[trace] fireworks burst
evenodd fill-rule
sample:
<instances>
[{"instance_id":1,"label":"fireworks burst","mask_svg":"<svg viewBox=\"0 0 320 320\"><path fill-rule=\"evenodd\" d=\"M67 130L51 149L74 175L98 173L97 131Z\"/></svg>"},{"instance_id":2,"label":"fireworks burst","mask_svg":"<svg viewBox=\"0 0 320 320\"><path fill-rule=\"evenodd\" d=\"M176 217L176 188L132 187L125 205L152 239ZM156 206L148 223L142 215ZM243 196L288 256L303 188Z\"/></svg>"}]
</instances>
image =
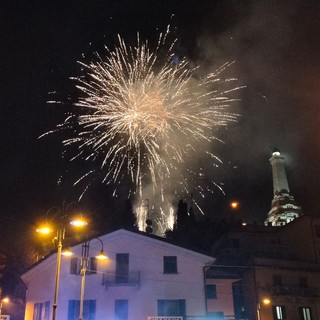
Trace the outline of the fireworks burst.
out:
<instances>
[{"instance_id":1,"label":"fireworks burst","mask_svg":"<svg viewBox=\"0 0 320 320\"><path fill-rule=\"evenodd\" d=\"M142 42L138 34L136 46L128 46L119 35L118 44L113 51L106 48L106 56L96 55L96 60L88 64L80 63L86 73L83 77L76 78L77 87L82 94L75 105L81 108L79 114L68 117L63 124L59 125L57 129L74 127L75 123L78 128L77 134L63 141L65 146L76 146L78 152L72 159L80 158L86 160L99 161L99 169L103 174L103 182L117 184L126 175L131 178L134 193L143 198L143 188L151 182L154 193L158 190L162 194L174 176L180 189L188 191L185 164L189 157L208 157L215 161L220 160L205 148L217 138L214 133L216 127L225 126L237 119L237 115L226 110L234 100L231 93L240 88L230 85L234 78L222 79L223 72L231 63L226 63L215 71L203 77L197 75L197 68L190 68L186 59L178 59L174 52L174 41L167 45L169 30L160 35L156 48L151 50L147 41ZM93 171L84 174L76 183L88 180ZM198 169L188 168L187 174L201 175Z\"/></svg>"}]
</instances>

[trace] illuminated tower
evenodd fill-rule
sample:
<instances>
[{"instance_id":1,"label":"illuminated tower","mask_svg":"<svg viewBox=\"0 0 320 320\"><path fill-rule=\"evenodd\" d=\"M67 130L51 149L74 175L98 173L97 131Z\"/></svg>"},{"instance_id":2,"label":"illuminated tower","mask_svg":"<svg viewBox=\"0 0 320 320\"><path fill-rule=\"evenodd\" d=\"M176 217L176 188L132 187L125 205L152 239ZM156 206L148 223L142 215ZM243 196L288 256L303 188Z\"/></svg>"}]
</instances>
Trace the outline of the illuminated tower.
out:
<instances>
[{"instance_id":1,"label":"illuminated tower","mask_svg":"<svg viewBox=\"0 0 320 320\"><path fill-rule=\"evenodd\" d=\"M271 208L265 221L265 225L271 224L273 226L281 226L286 224L299 217L301 210L300 206L297 206L293 196L291 195L286 175L284 163L284 157L280 154L279 150L275 149L269 161L270 161L272 167L273 185L273 189L274 197L271 204Z\"/></svg>"}]
</instances>

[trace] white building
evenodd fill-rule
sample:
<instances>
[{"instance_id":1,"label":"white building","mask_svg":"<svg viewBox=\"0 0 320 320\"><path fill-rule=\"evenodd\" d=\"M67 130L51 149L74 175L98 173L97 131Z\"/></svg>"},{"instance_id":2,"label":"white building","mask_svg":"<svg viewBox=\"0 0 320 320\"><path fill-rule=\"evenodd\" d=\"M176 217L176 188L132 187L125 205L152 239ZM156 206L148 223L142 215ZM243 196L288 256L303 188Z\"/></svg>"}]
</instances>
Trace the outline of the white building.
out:
<instances>
[{"instance_id":1,"label":"white building","mask_svg":"<svg viewBox=\"0 0 320 320\"><path fill-rule=\"evenodd\" d=\"M230 313L230 306L226 306L222 296L211 294L210 298L216 299L216 310L207 310L206 290L204 272L206 267L214 263L215 258L171 244L159 237L122 229L99 237L109 258L106 262L97 262L91 258L86 279L85 288L83 320L92 320L116 319L123 320L146 320L150 317L171 316L182 316L186 319L196 320L209 316L220 315L219 319L223 318L226 312ZM21 276L27 287L26 308L25 320L47 320L52 318L52 308L54 289L56 260L55 252L39 262ZM71 248L75 255L71 258L62 257L57 313L57 320L73 320L79 318L79 306L81 279L78 262L81 255L81 243ZM101 242L93 237L90 241L90 248L89 257L95 256L101 249ZM229 315L229 319L233 319L233 315Z\"/></svg>"}]
</instances>

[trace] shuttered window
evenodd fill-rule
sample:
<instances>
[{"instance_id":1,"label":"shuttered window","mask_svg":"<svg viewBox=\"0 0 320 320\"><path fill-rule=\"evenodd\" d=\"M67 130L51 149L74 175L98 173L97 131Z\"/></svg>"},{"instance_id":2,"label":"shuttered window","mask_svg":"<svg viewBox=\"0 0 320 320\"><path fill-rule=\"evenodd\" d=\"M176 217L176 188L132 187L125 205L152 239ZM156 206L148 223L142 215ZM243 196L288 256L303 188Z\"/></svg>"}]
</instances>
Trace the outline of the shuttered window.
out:
<instances>
[{"instance_id":1,"label":"shuttered window","mask_svg":"<svg viewBox=\"0 0 320 320\"><path fill-rule=\"evenodd\" d=\"M115 300L115 320L128 320L128 300Z\"/></svg>"},{"instance_id":2,"label":"shuttered window","mask_svg":"<svg viewBox=\"0 0 320 320\"><path fill-rule=\"evenodd\" d=\"M95 320L96 308L96 300L84 300L83 305L83 320ZM79 320L80 302L79 300L69 300L68 307L68 320Z\"/></svg>"}]
</instances>

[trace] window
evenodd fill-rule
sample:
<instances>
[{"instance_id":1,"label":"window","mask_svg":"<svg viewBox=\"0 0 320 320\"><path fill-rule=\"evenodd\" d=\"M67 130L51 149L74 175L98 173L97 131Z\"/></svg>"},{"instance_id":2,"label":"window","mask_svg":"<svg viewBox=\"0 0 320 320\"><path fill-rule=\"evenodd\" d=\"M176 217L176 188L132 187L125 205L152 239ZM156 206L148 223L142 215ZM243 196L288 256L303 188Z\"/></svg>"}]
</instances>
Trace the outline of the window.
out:
<instances>
[{"instance_id":1,"label":"window","mask_svg":"<svg viewBox=\"0 0 320 320\"><path fill-rule=\"evenodd\" d=\"M70 261L70 274L76 274L80 275L81 271L81 259L80 259L76 257L72 257ZM91 257L88 262L87 270L86 275L95 274L96 274L97 270L97 260L95 257Z\"/></svg>"},{"instance_id":2,"label":"window","mask_svg":"<svg viewBox=\"0 0 320 320\"><path fill-rule=\"evenodd\" d=\"M158 300L158 316L181 316L185 317L186 313L186 305L185 300L181 299L182 300Z\"/></svg>"},{"instance_id":3,"label":"window","mask_svg":"<svg viewBox=\"0 0 320 320\"><path fill-rule=\"evenodd\" d=\"M273 319L276 320L281 320L286 319L285 307L283 306L274 306L272 307L273 311Z\"/></svg>"},{"instance_id":4,"label":"window","mask_svg":"<svg viewBox=\"0 0 320 320\"><path fill-rule=\"evenodd\" d=\"M49 314L50 302L48 301L41 303L35 303L34 306L34 311L33 320L49 320Z\"/></svg>"},{"instance_id":5,"label":"window","mask_svg":"<svg viewBox=\"0 0 320 320\"><path fill-rule=\"evenodd\" d=\"M96 306L96 301L94 300L84 300L83 307L83 320L95 320ZM79 319L80 301L78 300L69 300L68 309L68 320L77 320Z\"/></svg>"},{"instance_id":6,"label":"window","mask_svg":"<svg viewBox=\"0 0 320 320\"><path fill-rule=\"evenodd\" d=\"M273 285L276 286L282 286L282 279L281 275L273 275Z\"/></svg>"},{"instance_id":7,"label":"window","mask_svg":"<svg viewBox=\"0 0 320 320\"><path fill-rule=\"evenodd\" d=\"M117 253L116 256L116 268L115 281L118 283L128 283L129 279L129 254L127 253Z\"/></svg>"},{"instance_id":8,"label":"window","mask_svg":"<svg viewBox=\"0 0 320 320\"><path fill-rule=\"evenodd\" d=\"M207 286L206 284L206 295L207 299L215 299L217 298L216 285L212 284L208 284Z\"/></svg>"},{"instance_id":9,"label":"window","mask_svg":"<svg viewBox=\"0 0 320 320\"><path fill-rule=\"evenodd\" d=\"M175 256L165 256L163 257L164 267L164 271L162 271L166 274L172 274L177 273L177 257Z\"/></svg>"},{"instance_id":10,"label":"window","mask_svg":"<svg viewBox=\"0 0 320 320\"><path fill-rule=\"evenodd\" d=\"M128 300L115 300L115 320L128 320Z\"/></svg>"},{"instance_id":11,"label":"window","mask_svg":"<svg viewBox=\"0 0 320 320\"><path fill-rule=\"evenodd\" d=\"M299 309L300 319L303 320L312 320L311 308L307 307L300 307Z\"/></svg>"}]
</instances>

